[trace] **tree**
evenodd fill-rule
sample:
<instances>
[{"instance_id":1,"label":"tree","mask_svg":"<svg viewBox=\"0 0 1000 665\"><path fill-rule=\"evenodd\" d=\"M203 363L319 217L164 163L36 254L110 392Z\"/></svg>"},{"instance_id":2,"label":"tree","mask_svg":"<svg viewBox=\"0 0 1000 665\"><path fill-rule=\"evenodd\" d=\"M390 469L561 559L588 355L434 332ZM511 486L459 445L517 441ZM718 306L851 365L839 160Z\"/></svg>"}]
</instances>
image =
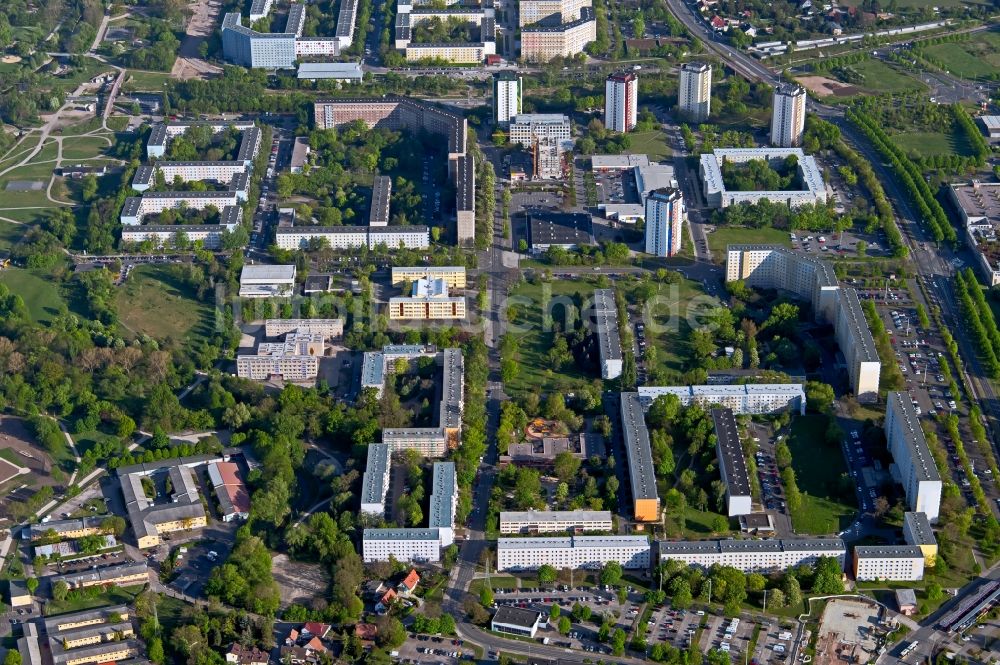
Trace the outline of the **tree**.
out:
<instances>
[{"instance_id":1,"label":"tree","mask_svg":"<svg viewBox=\"0 0 1000 665\"><path fill-rule=\"evenodd\" d=\"M553 583L557 578L557 572L555 568L548 564L542 564L537 571L539 583L546 584Z\"/></svg>"},{"instance_id":2,"label":"tree","mask_svg":"<svg viewBox=\"0 0 1000 665\"><path fill-rule=\"evenodd\" d=\"M488 586L484 585L480 593L480 601L483 606L487 608L491 607L494 603L494 595L492 590Z\"/></svg>"},{"instance_id":3,"label":"tree","mask_svg":"<svg viewBox=\"0 0 1000 665\"><path fill-rule=\"evenodd\" d=\"M621 565L615 561L607 562L601 572L600 579L601 584L614 586L620 583L623 575L623 570Z\"/></svg>"},{"instance_id":4,"label":"tree","mask_svg":"<svg viewBox=\"0 0 1000 665\"><path fill-rule=\"evenodd\" d=\"M571 623L570 619L566 616L559 617L558 626L558 630L560 634L564 635L568 634L571 628Z\"/></svg>"},{"instance_id":5,"label":"tree","mask_svg":"<svg viewBox=\"0 0 1000 665\"><path fill-rule=\"evenodd\" d=\"M874 511L876 516L881 517L885 515L890 509L890 504L887 498L883 496L880 496L875 499L874 506Z\"/></svg>"},{"instance_id":6,"label":"tree","mask_svg":"<svg viewBox=\"0 0 1000 665\"><path fill-rule=\"evenodd\" d=\"M556 621L560 616L561 611L558 604L553 604L550 608L549 615L550 621Z\"/></svg>"},{"instance_id":7,"label":"tree","mask_svg":"<svg viewBox=\"0 0 1000 665\"><path fill-rule=\"evenodd\" d=\"M36 577L31 577L26 580L25 584L30 594L34 595L39 585L39 581Z\"/></svg>"},{"instance_id":8,"label":"tree","mask_svg":"<svg viewBox=\"0 0 1000 665\"><path fill-rule=\"evenodd\" d=\"M801 587L797 578L790 574L786 574L782 589L786 598L788 605L794 607L801 605L802 599Z\"/></svg>"},{"instance_id":9,"label":"tree","mask_svg":"<svg viewBox=\"0 0 1000 665\"><path fill-rule=\"evenodd\" d=\"M573 480L578 472L582 464L581 460L568 451L562 451L555 456L554 463L554 471L556 476L562 481L567 483Z\"/></svg>"},{"instance_id":10,"label":"tree","mask_svg":"<svg viewBox=\"0 0 1000 665\"><path fill-rule=\"evenodd\" d=\"M148 651L147 655L150 660L158 665L162 665L164 661L165 657L163 644L161 637L154 637L149 642Z\"/></svg>"},{"instance_id":11,"label":"tree","mask_svg":"<svg viewBox=\"0 0 1000 665\"><path fill-rule=\"evenodd\" d=\"M18 650L13 648L8 650L5 656L4 660L3 665L21 665L22 661L21 655Z\"/></svg>"},{"instance_id":12,"label":"tree","mask_svg":"<svg viewBox=\"0 0 1000 665\"><path fill-rule=\"evenodd\" d=\"M52 592L53 599L60 602L66 599L69 591L69 588L67 583L63 581L58 581L53 585Z\"/></svg>"},{"instance_id":13,"label":"tree","mask_svg":"<svg viewBox=\"0 0 1000 665\"><path fill-rule=\"evenodd\" d=\"M101 529L119 538L124 534L127 525L124 519L120 516L113 515L105 518L101 521Z\"/></svg>"},{"instance_id":14,"label":"tree","mask_svg":"<svg viewBox=\"0 0 1000 665\"><path fill-rule=\"evenodd\" d=\"M820 594L827 595L843 593L844 589L840 567L838 563L834 558L823 556L818 560L815 567L816 573L813 584L813 592Z\"/></svg>"},{"instance_id":15,"label":"tree","mask_svg":"<svg viewBox=\"0 0 1000 665\"><path fill-rule=\"evenodd\" d=\"M756 593L763 591L766 585L766 578L759 573L754 572L747 575L746 586L747 590Z\"/></svg>"},{"instance_id":16,"label":"tree","mask_svg":"<svg viewBox=\"0 0 1000 665\"><path fill-rule=\"evenodd\" d=\"M771 589L766 598L767 604L776 609L779 609L785 607L787 601L784 592L780 589Z\"/></svg>"}]
</instances>

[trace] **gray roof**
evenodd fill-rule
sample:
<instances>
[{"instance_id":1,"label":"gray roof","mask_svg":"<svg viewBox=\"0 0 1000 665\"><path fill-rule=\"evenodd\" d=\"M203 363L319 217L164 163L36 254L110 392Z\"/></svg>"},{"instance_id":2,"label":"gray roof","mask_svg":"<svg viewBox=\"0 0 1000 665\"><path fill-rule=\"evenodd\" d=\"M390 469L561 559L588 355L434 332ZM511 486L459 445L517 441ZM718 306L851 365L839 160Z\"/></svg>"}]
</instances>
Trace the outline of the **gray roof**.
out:
<instances>
[{"instance_id":1,"label":"gray roof","mask_svg":"<svg viewBox=\"0 0 1000 665\"><path fill-rule=\"evenodd\" d=\"M838 538L802 539L766 540L739 540L735 539L691 541L658 541L658 547L661 554L687 554L726 553L804 552L829 553L843 553L846 549L844 541Z\"/></svg>"},{"instance_id":2,"label":"gray roof","mask_svg":"<svg viewBox=\"0 0 1000 665\"><path fill-rule=\"evenodd\" d=\"M500 606L497 610L492 619L492 624L502 624L522 627L526 629L530 629L536 625L540 619L540 613L536 611L513 607L505 606Z\"/></svg>"},{"instance_id":3,"label":"gray roof","mask_svg":"<svg viewBox=\"0 0 1000 665\"><path fill-rule=\"evenodd\" d=\"M59 535L69 532L74 531L92 528L100 528L105 518L106 517L86 517L82 518L59 520L52 520L29 526L25 537L30 540L34 540L43 537L48 531L52 531Z\"/></svg>"},{"instance_id":4,"label":"gray roof","mask_svg":"<svg viewBox=\"0 0 1000 665\"><path fill-rule=\"evenodd\" d=\"M363 477L363 483L361 497L361 503L380 503L384 502L388 488L384 482L386 470L390 463L390 452L387 444L373 443L368 445L366 468Z\"/></svg>"},{"instance_id":5,"label":"gray roof","mask_svg":"<svg viewBox=\"0 0 1000 665\"><path fill-rule=\"evenodd\" d=\"M941 477L929 448L923 431L919 423L909 394L900 390L887 393L887 406L894 411L904 428L903 444L907 449L907 456L911 465L915 468L917 481L940 481ZM895 460L900 464L904 460Z\"/></svg>"},{"instance_id":6,"label":"gray roof","mask_svg":"<svg viewBox=\"0 0 1000 665\"><path fill-rule=\"evenodd\" d=\"M464 358L460 349L451 348L443 350L441 354L442 366L442 398L439 408L439 420L438 425L445 428L456 429L461 427L461 422L463 402L464 368Z\"/></svg>"},{"instance_id":7,"label":"gray roof","mask_svg":"<svg viewBox=\"0 0 1000 665\"><path fill-rule=\"evenodd\" d=\"M249 280L294 280L296 273L296 269L294 265L276 265L255 264L251 265L244 265L241 272L240 281Z\"/></svg>"},{"instance_id":8,"label":"gray roof","mask_svg":"<svg viewBox=\"0 0 1000 665\"><path fill-rule=\"evenodd\" d=\"M879 362L879 358L870 329L862 309L855 289L850 287L842 287L839 292L844 306L841 309L841 315L846 317L853 332L852 339L855 344L860 346L860 361L865 362Z\"/></svg>"},{"instance_id":9,"label":"gray roof","mask_svg":"<svg viewBox=\"0 0 1000 665\"><path fill-rule=\"evenodd\" d=\"M392 185L391 177L379 175L373 179L372 197L369 220L370 225L381 224L388 224L390 209L390 201Z\"/></svg>"},{"instance_id":10,"label":"gray roof","mask_svg":"<svg viewBox=\"0 0 1000 665\"><path fill-rule=\"evenodd\" d=\"M652 459L649 435L638 393L630 392L621 394L622 427L629 471L631 491L634 499L659 499Z\"/></svg>"},{"instance_id":11,"label":"gray roof","mask_svg":"<svg viewBox=\"0 0 1000 665\"><path fill-rule=\"evenodd\" d=\"M140 653L140 643L136 640L124 640L107 642L86 646L57 653L52 652L52 660L55 665L59 665L72 660L77 660L83 657L93 657L95 662L101 662L101 656L119 651L126 648L134 654Z\"/></svg>"},{"instance_id":12,"label":"gray roof","mask_svg":"<svg viewBox=\"0 0 1000 665\"><path fill-rule=\"evenodd\" d=\"M120 634L132 629L131 621L121 621L113 624L108 623L94 624L64 631L48 631L50 645L53 655L68 651L62 647L64 640L77 640L90 637L100 637L102 642L113 641ZM71 650L74 654L76 649Z\"/></svg>"},{"instance_id":13,"label":"gray roof","mask_svg":"<svg viewBox=\"0 0 1000 665\"><path fill-rule=\"evenodd\" d=\"M904 513L904 533L908 538L908 545L936 545L937 542L926 513L920 512L909 511ZM909 542L911 538L913 542Z\"/></svg>"},{"instance_id":14,"label":"gray roof","mask_svg":"<svg viewBox=\"0 0 1000 665\"><path fill-rule=\"evenodd\" d=\"M162 147L166 145L167 139L167 135L166 126L162 124L157 124L152 126L148 141L147 142L147 147L149 146Z\"/></svg>"},{"instance_id":15,"label":"gray roof","mask_svg":"<svg viewBox=\"0 0 1000 665\"><path fill-rule=\"evenodd\" d=\"M717 440L716 450L724 480L727 484L727 491L730 496L750 496L750 480L735 418L732 409L718 408L711 411Z\"/></svg>"},{"instance_id":16,"label":"gray roof","mask_svg":"<svg viewBox=\"0 0 1000 665\"><path fill-rule=\"evenodd\" d=\"M367 541L374 541L421 540L440 541L440 536L438 528L429 528L423 529L419 528L401 529L396 529L388 528L386 529L365 529L363 533L363 539Z\"/></svg>"},{"instance_id":17,"label":"gray roof","mask_svg":"<svg viewBox=\"0 0 1000 665\"><path fill-rule=\"evenodd\" d=\"M622 360L622 350L619 335L619 326L617 306L615 302L613 289L595 289L594 294L594 314L600 352L601 361L614 360Z\"/></svg>"},{"instance_id":18,"label":"gray roof","mask_svg":"<svg viewBox=\"0 0 1000 665\"><path fill-rule=\"evenodd\" d=\"M259 143L261 139L261 130L256 125L244 130L237 156L237 161L252 161L256 155L256 149L259 149Z\"/></svg>"},{"instance_id":19,"label":"gray roof","mask_svg":"<svg viewBox=\"0 0 1000 665\"><path fill-rule=\"evenodd\" d=\"M886 559L895 558L924 559L924 555L919 547L910 545L872 545L870 546L855 546L854 551L856 557L860 559L877 559L882 558Z\"/></svg>"},{"instance_id":20,"label":"gray roof","mask_svg":"<svg viewBox=\"0 0 1000 665\"><path fill-rule=\"evenodd\" d=\"M50 576L50 581L53 585L60 581L66 582L71 588L87 582L110 582L118 578L138 574L148 573L148 567L146 563L127 563L97 568L77 573Z\"/></svg>"},{"instance_id":21,"label":"gray roof","mask_svg":"<svg viewBox=\"0 0 1000 665\"><path fill-rule=\"evenodd\" d=\"M59 631L59 626L68 623L78 623L82 621L91 621L97 619L106 621L111 614L125 615L129 613L128 607L124 604L120 604L81 611L52 616L45 617L43 621L47 634L51 634Z\"/></svg>"},{"instance_id":22,"label":"gray roof","mask_svg":"<svg viewBox=\"0 0 1000 665\"><path fill-rule=\"evenodd\" d=\"M430 513L428 527L433 528L450 528L454 526L455 500L457 496L456 471L454 462L436 462L433 468L432 492L429 507Z\"/></svg>"},{"instance_id":23,"label":"gray roof","mask_svg":"<svg viewBox=\"0 0 1000 665\"><path fill-rule=\"evenodd\" d=\"M610 511L588 511L584 510L566 511L531 511L504 511L500 513L500 522L524 523L547 522L562 522L567 524L574 525L585 522L605 521L609 522L613 519Z\"/></svg>"}]
</instances>

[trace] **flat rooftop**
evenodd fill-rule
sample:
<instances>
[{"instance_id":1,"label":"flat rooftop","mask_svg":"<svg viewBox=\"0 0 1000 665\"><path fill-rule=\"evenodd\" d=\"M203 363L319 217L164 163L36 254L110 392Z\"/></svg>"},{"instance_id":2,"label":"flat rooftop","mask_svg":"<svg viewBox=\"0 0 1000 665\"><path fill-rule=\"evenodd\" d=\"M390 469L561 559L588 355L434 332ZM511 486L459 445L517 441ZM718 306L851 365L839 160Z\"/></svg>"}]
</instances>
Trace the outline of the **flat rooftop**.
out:
<instances>
[{"instance_id":1,"label":"flat rooftop","mask_svg":"<svg viewBox=\"0 0 1000 665\"><path fill-rule=\"evenodd\" d=\"M887 392L887 407L893 408L899 419L904 432L904 443L910 463L914 466L917 473L917 480L932 482L942 480L919 422L909 394L901 391Z\"/></svg>"},{"instance_id":2,"label":"flat rooftop","mask_svg":"<svg viewBox=\"0 0 1000 665\"><path fill-rule=\"evenodd\" d=\"M690 555L736 553L799 552L846 552L845 542L839 538L814 539L804 538L803 539L763 540L746 539L742 540L733 539L693 541L658 541L658 547L661 554Z\"/></svg>"},{"instance_id":3,"label":"flat rooftop","mask_svg":"<svg viewBox=\"0 0 1000 665\"><path fill-rule=\"evenodd\" d=\"M612 515L610 511L540 511L533 510L529 511L504 511L500 513L500 522L522 523L551 522L560 522L570 524L575 524L585 522L612 521Z\"/></svg>"},{"instance_id":4,"label":"flat rooftop","mask_svg":"<svg viewBox=\"0 0 1000 665\"><path fill-rule=\"evenodd\" d=\"M592 228L592 221L590 215L583 213L564 213L536 210L529 210L528 214L529 218L529 242L533 247L557 245L564 246L572 246L589 245L593 243Z\"/></svg>"},{"instance_id":5,"label":"flat rooftop","mask_svg":"<svg viewBox=\"0 0 1000 665\"><path fill-rule=\"evenodd\" d=\"M594 318L600 346L600 355L602 360L622 360L623 355L619 335L619 329L618 312L615 302L613 289L596 289L594 293Z\"/></svg>"},{"instance_id":6,"label":"flat rooftop","mask_svg":"<svg viewBox=\"0 0 1000 665\"><path fill-rule=\"evenodd\" d=\"M635 500L646 499L659 500L653 464L648 430L644 418L644 411L641 405L638 392L621 393L622 424L632 495Z\"/></svg>"},{"instance_id":7,"label":"flat rooftop","mask_svg":"<svg viewBox=\"0 0 1000 665\"><path fill-rule=\"evenodd\" d=\"M713 409L711 413L717 439L717 451L724 478L728 485L727 490L730 496L751 496L750 487L750 479L735 417L731 409Z\"/></svg>"}]
</instances>

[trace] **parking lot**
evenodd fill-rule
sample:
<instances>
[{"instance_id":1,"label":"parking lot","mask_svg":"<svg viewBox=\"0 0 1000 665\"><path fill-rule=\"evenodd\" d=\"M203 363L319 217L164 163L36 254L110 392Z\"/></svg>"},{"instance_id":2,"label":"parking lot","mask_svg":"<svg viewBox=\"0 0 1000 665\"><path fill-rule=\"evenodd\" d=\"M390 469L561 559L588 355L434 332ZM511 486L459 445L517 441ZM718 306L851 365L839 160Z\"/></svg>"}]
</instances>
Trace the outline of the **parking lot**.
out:
<instances>
[{"instance_id":1,"label":"parking lot","mask_svg":"<svg viewBox=\"0 0 1000 665\"><path fill-rule=\"evenodd\" d=\"M398 656L394 661L409 665L414 665L422 663L435 664L444 663L448 664L463 661L474 660L475 656L471 648L466 646L463 640L424 635L411 634L409 639L398 648Z\"/></svg>"},{"instance_id":2,"label":"parking lot","mask_svg":"<svg viewBox=\"0 0 1000 665\"><path fill-rule=\"evenodd\" d=\"M231 551L231 542L214 537L206 530L202 539L180 547L177 552L176 576L169 582L169 586L179 592L192 597L200 597L213 568L225 561Z\"/></svg>"}]
</instances>

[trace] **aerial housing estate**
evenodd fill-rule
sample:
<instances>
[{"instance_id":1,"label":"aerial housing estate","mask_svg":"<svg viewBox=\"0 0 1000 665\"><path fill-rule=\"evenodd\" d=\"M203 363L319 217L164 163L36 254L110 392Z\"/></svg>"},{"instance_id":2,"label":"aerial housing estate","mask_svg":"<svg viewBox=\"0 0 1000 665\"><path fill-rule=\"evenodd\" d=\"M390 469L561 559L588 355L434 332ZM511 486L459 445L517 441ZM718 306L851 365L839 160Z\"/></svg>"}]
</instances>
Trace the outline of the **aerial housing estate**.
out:
<instances>
[{"instance_id":1,"label":"aerial housing estate","mask_svg":"<svg viewBox=\"0 0 1000 665\"><path fill-rule=\"evenodd\" d=\"M519 0L518 7L521 49L521 57L528 62L546 62L557 57L571 57L583 52L586 46L596 39L596 21L591 0Z\"/></svg>"},{"instance_id":2,"label":"aerial housing estate","mask_svg":"<svg viewBox=\"0 0 1000 665\"><path fill-rule=\"evenodd\" d=\"M172 122L154 125L147 143L147 153L150 163L138 167L132 180L132 189L143 194L138 197L126 197L120 216L123 242L153 241L160 246L182 233L189 241L200 241L208 250L220 247L223 233L235 231L243 219L240 205L248 199L253 162L259 152L262 138L260 129L250 122L203 121L199 122ZM209 127L215 134L233 127L243 133L235 160L229 161L162 161L168 142L195 126ZM211 206L219 210L218 224L144 224L144 218L148 215L179 209L203 210ZM178 180L185 182L210 182L227 187L221 191L152 191L160 179L168 185Z\"/></svg>"},{"instance_id":3,"label":"aerial housing estate","mask_svg":"<svg viewBox=\"0 0 1000 665\"><path fill-rule=\"evenodd\" d=\"M473 159L467 150L468 123L464 117L430 103L401 97L387 96L382 98L320 99L314 103L314 125L320 129L336 128L361 119L368 127L384 127L396 131L426 132L443 136L447 143L448 157L448 172L456 192L455 240L462 245L472 244L475 233L475 168ZM294 229L299 235L306 234L317 237L338 233L346 227L308 227L308 229ZM379 232L415 228L386 226L377 228ZM282 247L282 228L276 234L276 242ZM389 247L400 245L386 242ZM363 246L366 242L360 242L355 246ZM428 240L422 247L430 246ZM368 234L376 230L374 226Z\"/></svg>"},{"instance_id":4,"label":"aerial housing estate","mask_svg":"<svg viewBox=\"0 0 1000 665\"><path fill-rule=\"evenodd\" d=\"M251 68L278 69L293 68L296 63L311 58L328 58L338 56L352 44L358 9L358 0L340 0L334 36L304 37L307 4L294 2L290 5L283 32L259 32L242 24L242 15L238 12L230 12L224 16L222 24L223 55L227 62ZM269 16L273 4L272 0L252 0L248 17L251 24Z\"/></svg>"},{"instance_id":5,"label":"aerial housing estate","mask_svg":"<svg viewBox=\"0 0 1000 665\"><path fill-rule=\"evenodd\" d=\"M437 384L440 388L436 422L436 426L411 428L387 428L382 431L382 442L388 445L391 452L412 449L427 457L443 457L448 451L457 447L460 443L461 423L464 395L464 360L460 349L445 349L438 351L435 347L416 345L385 345L381 351L365 352L363 361L361 380L362 389L372 389L380 398L387 380L391 380L398 361L413 362L421 358L433 358L441 368L440 379Z\"/></svg>"},{"instance_id":6,"label":"aerial housing estate","mask_svg":"<svg viewBox=\"0 0 1000 665\"><path fill-rule=\"evenodd\" d=\"M278 379L291 382L313 381L317 376L319 369L319 359L326 354L328 340L342 336L344 323L342 319L268 319L265 323L265 337L272 339L280 337L282 341L261 342L253 353L242 353L237 356L237 376L253 380Z\"/></svg>"},{"instance_id":7,"label":"aerial housing estate","mask_svg":"<svg viewBox=\"0 0 1000 665\"><path fill-rule=\"evenodd\" d=\"M403 53L408 63L432 59L455 63L482 64L488 56L496 55L496 19L492 0L484 0L480 3L461 3L456 0L445 2L443 8L426 0L397 0L394 37L395 48ZM473 34L467 35L470 39L442 42L425 42L417 39L418 27L423 22L447 22L455 19L473 26Z\"/></svg>"},{"instance_id":8,"label":"aerial housing estate","mask_svg":"<svg viewBox=\"0 0 1000 665\"><path fill-rule=\"evenodd\" d=\"M826 185L814 157L805 154L799 147L784 148L733 148L719 149L701 155L699 168L702 180L705 199L709 207L722 208L741 203L755 203L765 199L773 203L784 203L793 208L806 204L817 204L827 201ZM754 160L765 160L773 166L784 162L790 157L795 157L797 161L796 169L802 188L794 190L749 191L727 190L723 179L722 166L725 162L744 163Z\"/></svg>"},{"instance_id":9,"label":"aerial housing estate","mask_svg":"<svg viewBox=\"0 0 1000 665\"><path fill-rule=\"evenodd\" d=\"M748 286L788 291L811 304L815 318L833 324L838 345L845 358L850 385L859 401L874 401L877 396L881 364L874 342L855 289L841 286L831 268L822 260L804 255L777 245L729 245L727 255L726 282L743 280Z\"/></svg>"},{"instance_id":10,"label":"aerial housing estate","mask_svg":"<svg viewBox=\"0 0 1000 665\"><path fill-rule=\"evenodd\" d=\"M22 665L85 665L113 662L138 663L144 650L141 641L137 638L129 608L124 605L115 605L26 621L23 625L23 637L17 641Z\"/></svg>"}]
</instances>

